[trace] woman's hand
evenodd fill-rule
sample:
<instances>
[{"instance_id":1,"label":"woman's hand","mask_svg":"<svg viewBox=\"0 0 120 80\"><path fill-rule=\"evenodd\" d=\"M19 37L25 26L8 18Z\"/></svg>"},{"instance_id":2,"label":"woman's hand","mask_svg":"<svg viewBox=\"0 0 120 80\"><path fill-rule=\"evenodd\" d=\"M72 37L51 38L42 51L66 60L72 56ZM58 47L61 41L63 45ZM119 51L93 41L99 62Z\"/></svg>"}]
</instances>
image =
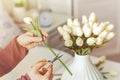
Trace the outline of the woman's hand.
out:
<instances>
[{"instance_id":1,"label":"woman's hand","mask_svg":"<svg viewBox=\"0 0 120 80\"><path fill-rule=\"evenodd\" d=\"M52 76L53 67L51 66L50 65L48 69L45 69L44 67L48 62L45 60L41 60L43 61L40 61L34 64L31 69L27 74L28 74L31 80L52 80L53 74ZM41 72L41 70L42 70L42 71Z\"/></svg>"},{"instance_id":2,"label":"woman's hand","mask_svg":"<svg viewBox=\"0 0 120 80\"><path fill-rule=\"evenodd\" d=\"M17 38L17 42L22 46L28 49L30 49L39 45L42 45L43 41L45 40L48 35L46 32L42 31L43 36L44 37L40 38L36 36L32 33L31 32L27 32L21 35Z\"/></svg>"}]
</instances>

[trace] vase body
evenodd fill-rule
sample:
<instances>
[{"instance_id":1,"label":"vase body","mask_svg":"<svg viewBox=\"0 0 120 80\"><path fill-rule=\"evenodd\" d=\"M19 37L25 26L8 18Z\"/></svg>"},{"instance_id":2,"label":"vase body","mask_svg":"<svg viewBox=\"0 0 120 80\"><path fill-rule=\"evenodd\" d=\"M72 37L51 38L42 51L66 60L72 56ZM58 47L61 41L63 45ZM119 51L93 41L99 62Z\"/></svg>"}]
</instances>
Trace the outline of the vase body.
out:
<instances>
[{"instance_id":1,"label":"vase body","mask_svg":"<svg viewBox=\"0 0 120 80\"><path fill-rule=\"evenodd\" d=\"M97 68L92 64L90 59L89 56L89 55L82 56L75 54L75 56L73 62L69 67L70 71L72 72L72 76L66 71L63 73L62 78L61 80L103 80L103 78L101 74Z\"/></svg>"}]
</instances>

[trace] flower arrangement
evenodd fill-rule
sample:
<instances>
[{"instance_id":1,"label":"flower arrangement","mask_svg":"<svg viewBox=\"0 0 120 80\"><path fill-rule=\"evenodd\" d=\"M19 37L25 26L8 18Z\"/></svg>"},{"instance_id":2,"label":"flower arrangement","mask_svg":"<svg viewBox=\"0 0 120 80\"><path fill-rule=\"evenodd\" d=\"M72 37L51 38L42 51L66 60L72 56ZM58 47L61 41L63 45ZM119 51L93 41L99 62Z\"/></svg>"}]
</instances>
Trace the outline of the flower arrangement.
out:
<instances>
[{"instance_id":1,"label":"flower arrangement","mask_svg":"<svg viewBox=\"0 0 120 80\"><path fill-rule=\"evenodd\" d=\"M82 17L82 22L80 23L77 18L73 19L69 18L67 21L67 24L66 24L61 27L60 25L57 29L58 31L62 36L64 41L65 47L66 47L72 50L76 53L80 55L86 55L90 53L93 49L101 47L102 45L106 43L110 40L115 36L115 33L113 32L112 31L114 27L115 26L108 21L106 22L100 22L102 23L98 22L98 21L94 12L92 12L89 17L88 19L85 15L83 16Z\"/></svg>"}]
</instances>

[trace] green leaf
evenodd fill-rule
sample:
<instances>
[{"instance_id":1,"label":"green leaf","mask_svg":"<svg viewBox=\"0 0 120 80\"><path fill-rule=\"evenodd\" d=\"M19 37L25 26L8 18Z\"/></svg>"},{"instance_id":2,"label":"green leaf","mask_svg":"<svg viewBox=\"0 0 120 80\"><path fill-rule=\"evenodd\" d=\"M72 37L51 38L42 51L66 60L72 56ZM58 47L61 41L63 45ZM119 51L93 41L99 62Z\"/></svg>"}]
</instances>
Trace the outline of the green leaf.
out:
<instances>
[{"instance_id":1,"label":"green leaf","mask_svg":"<svg viewBox=\"0 0 120 80\"><path fill-rule=\"evenodd\" d=\"M92 51L90 50L92 49L88 48L83 49L82 47L82 55L86 55L90 53Z\"/></svg>"},{"instance_id":2,"label":"green leaf","mask_svg":"<svg viewBox=\"0 0 120 80\"><path fill-rule=\"evenodd\" d=\"M21 29L25 30L24 31L30 32L35 34L36 36L36 32L33 28L29 28L25 27Z\"/></svg>"}]
</instances>

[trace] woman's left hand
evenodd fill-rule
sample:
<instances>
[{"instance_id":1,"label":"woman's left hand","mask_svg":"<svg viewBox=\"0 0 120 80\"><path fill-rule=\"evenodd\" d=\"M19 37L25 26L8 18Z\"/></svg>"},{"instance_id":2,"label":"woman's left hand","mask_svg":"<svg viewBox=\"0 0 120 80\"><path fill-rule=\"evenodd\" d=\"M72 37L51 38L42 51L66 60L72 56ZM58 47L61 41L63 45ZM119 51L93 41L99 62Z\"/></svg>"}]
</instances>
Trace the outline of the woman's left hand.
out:
<instances>
[{"instance_id":1,"label":"woman's left hand","mask_svg":"<svg viewBox=\"0 0 120 80\"><path fill-rule=\"evenodd\" d=\"M34 36L36 35L30 32L27 32L21 35L17 38L17 42L22 46L28 49L30 49L39 45L42 45L43 41L45 40L48 35L46 32L42 31L42 34L43 36L44 37L40 38L36 36Z\"/></svg>"}]
</instances>

